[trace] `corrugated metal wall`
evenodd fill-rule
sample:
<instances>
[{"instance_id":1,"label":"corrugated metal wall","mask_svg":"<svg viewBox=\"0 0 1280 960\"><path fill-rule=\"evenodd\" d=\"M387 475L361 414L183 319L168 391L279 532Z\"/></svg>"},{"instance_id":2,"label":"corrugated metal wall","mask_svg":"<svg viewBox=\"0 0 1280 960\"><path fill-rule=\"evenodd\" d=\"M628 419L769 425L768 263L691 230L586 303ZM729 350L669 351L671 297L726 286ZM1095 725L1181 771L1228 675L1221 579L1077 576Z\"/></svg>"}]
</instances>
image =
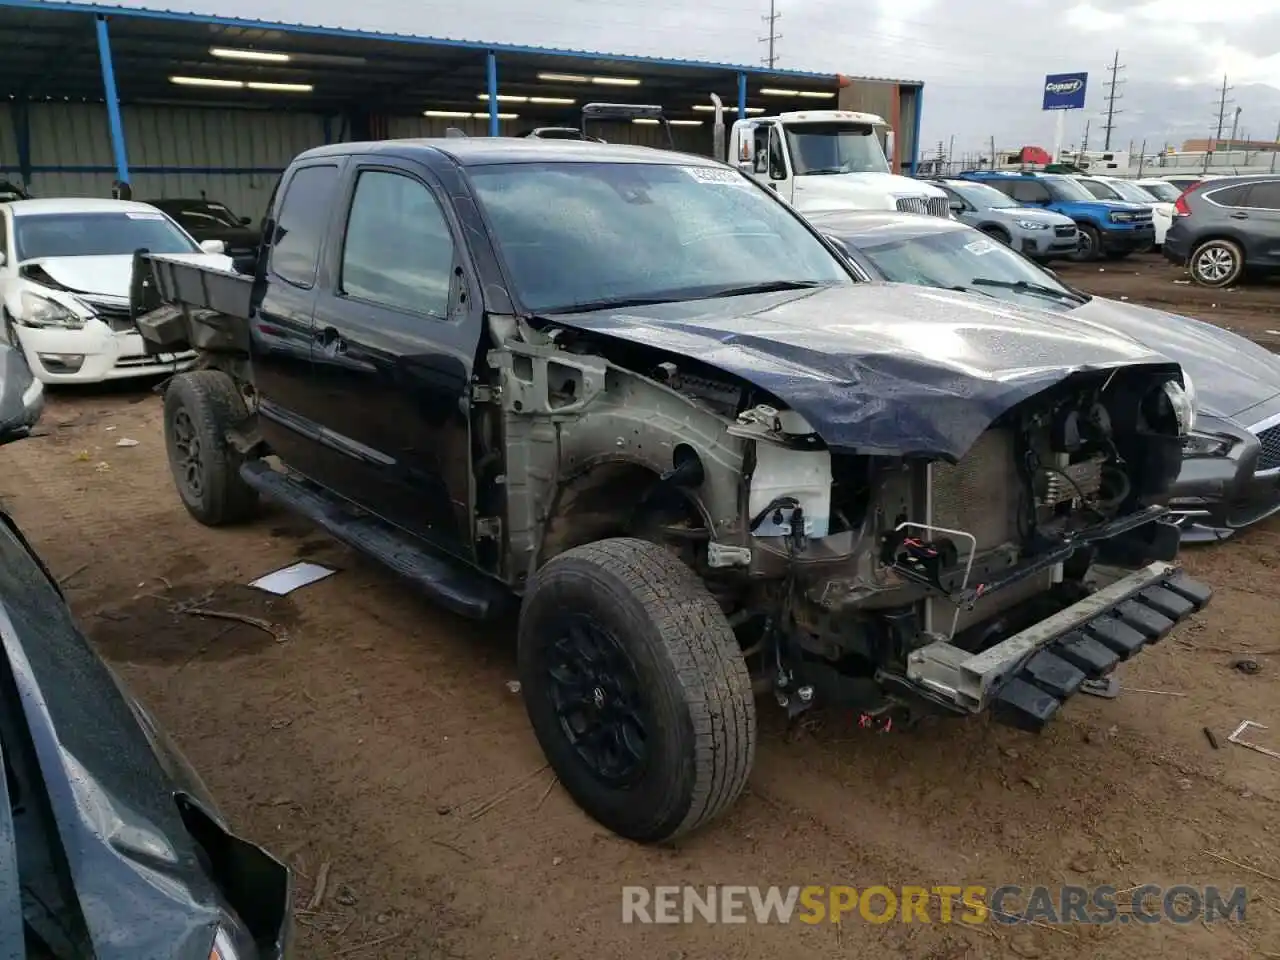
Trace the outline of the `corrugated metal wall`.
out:
<instances>
[{"instance_id":1,"label":"corrugated metal wall","mask_svg":"<svg viewBox=\"0 0 1280 960\"><path fill-rule=\"evenodd\" d=\"M228 205L235 213L256 218L263 211L280 171L300 152L326 142L325 118L315 114L238 110L127 106L121 108L134 198L141 200L199 196L201 192ZM36 197L108 196L116 176L105 107L101 104L35 103L28 106L32 175L26 188ZM451 119L422 117L390 117L386 128L390 137L442 137L451 125L477 137L487 135L488 118ZM665 133L657 126L614 122L595 125L592 131L613 143L667 147ZM11 104L0 104L0 177L20 181L20 159ZM711 154L711 125L697 127L673 127L677 149L707 155ZM521 133L531 124L523 119L500 122L503 134ZM338 139L342 125L336 117L330 122L330 138Z\"/></svg>"},{"instance_id":2,"label":"corrugated metal wall","mask_svg":"<svg viewBox=\"0 0 1280 960\"><path fill-rule=\"evenodd\" d=\"M324 119L318 115L259 111L124 106L122 114L134 198L139 200L197 196L203 191L246 216L257 216L267 201L279 173L297 153L324 142ZM31 181L27 188L37 197L108 196L116 176L105 107L100 104L36 103L29 106ZM0 165L8 178L18 179L19 158L10 104L0 107Z\"/></svg>"}]
</instances>

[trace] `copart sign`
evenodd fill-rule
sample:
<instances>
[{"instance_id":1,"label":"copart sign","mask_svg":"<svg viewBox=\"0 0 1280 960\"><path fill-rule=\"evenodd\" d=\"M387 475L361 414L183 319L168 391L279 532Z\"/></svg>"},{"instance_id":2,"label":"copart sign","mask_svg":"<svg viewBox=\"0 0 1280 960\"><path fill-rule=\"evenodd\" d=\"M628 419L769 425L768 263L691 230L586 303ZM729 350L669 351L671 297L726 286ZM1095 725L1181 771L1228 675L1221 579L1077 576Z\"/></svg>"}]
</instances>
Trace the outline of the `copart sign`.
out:
<instances>
[{"instance_id":1,"label":"copart sign","mask_svg":"<svg viewBox=\"0 0 1280 960\"><path fill-rule=\"evenodd\" d=\"M1087 85L1087 73L1052 74L1045 77L1042 106L1044 110L1082 109L1085 104Z\"/></svg>"}]
</instances>

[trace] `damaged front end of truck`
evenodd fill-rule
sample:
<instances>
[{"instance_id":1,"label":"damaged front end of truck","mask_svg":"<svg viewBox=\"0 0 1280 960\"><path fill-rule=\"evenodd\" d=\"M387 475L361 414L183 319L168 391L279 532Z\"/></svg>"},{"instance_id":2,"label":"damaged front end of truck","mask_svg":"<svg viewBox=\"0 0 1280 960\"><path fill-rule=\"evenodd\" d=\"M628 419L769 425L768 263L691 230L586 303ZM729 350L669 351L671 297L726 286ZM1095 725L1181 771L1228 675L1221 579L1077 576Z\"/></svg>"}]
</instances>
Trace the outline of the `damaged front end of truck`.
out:
<instances>
[{"instance_id":1,"label":"damaged front end of truck","mask_svg":"<svg viewBox=\"0 0 1280 960\"><path fill-rule=\"evenodd\" d=\"M962 364L876 346L858 350L839 324L813 325L793 341L773 327L766 343L734 322L590 314L496 334L493 420L477 434L503 466L508 579L518 585L557 553L602 537L624 534L662 542L698 573L736 631L755 686L793 715L818 704L853 708L867 725L882 727L928 711L962 715L990 709L1016 727L1038 731L1085 681L1105 675L1208 602L1211 591L1177 569L1178 532L1161 502L1181 463L1181 444L1195 414L1178 366L1151 355L1120 363L1081 339L1057 338L1057 362L1046 362L1043 347L984 333L1000 349ZM965 347L951 346L954 358L973 351L973 330Z\"/></svg>"}]
</instances>

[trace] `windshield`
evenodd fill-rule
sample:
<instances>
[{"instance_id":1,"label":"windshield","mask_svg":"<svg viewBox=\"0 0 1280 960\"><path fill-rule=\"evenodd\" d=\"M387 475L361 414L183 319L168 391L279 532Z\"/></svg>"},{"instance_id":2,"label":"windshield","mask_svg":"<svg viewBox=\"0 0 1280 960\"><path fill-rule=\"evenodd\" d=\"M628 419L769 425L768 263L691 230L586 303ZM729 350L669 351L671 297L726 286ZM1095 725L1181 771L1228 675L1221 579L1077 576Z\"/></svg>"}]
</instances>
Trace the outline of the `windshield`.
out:
<instances>
[{"instance_id":1,"label":"windshield","mask_svg":"<svg viewBox=\"0 0 1280 960\"><path fill-rule=\"evenodd\" d=\"M890 169L879 140L870 125L854 125L833 122L821 123L788 124L784 125L795 176L846 173L889 173Z\"/></svg>"},{"instance_id":2,"label":"windshield","mask_svg":"<svg viewBox=\"0 0 1280 960\"><path fill-rule=\"evenodd\" d=\"M961 185L949 183L943 188L952 191L979 210L984 209L1015 208L1021 205L999 190L984 184L973 183Z\"/></svg>"},{"instance_id":3,"label":"windshield","mask_svg":"<svg viewBox=\"0 0 1280 960\"><path fill-rule=\"evenodd\" d=\"M1182 191L1172 184L1165 181L1155 181L1138 184L1139 188L1157 200L1165 202L1176 202Z\"/></svg>"},{"instance_id":4,"label":"windshield","mask_svg":"<svg viewBox=\"0 0 1280 960\"><path fill-rule=\"evenodd\" d=\"M1094 198L1102 200L1118 200L1123 199L1115 188L1111 185L1100 181L1090 180L1077 180Z\"/></svg>"},{"instance_id":5,"label":"windshield","mask_svg":"<svg viewBox=\"0 0 1280 960\"><path fill-rule=\"evenodd\" d=\"M1020 282L1061 292L1064 302L1079 303L1078 298L1069 292L1051 275L997 241L990 239L973 229L954 229L908 238L896 237L878 242L871 236L858 240L855 245L889 281L950 289L959 288L971 289L1004 299L1035 302L1040 308L1051 304L1043 295L973 283L977 280L1014 284Z\"/></svg>"},{"instance_id":6,"label":"windshield","mask_svg":"<svg viewBox=\"0 0 1280 960\"><path fill-rule=\"evenodd\" d=\"M1152 201L1150 197L1141 187L1128 181L1117 180L1106 182L1122 200L1143 204L1150 204Z\"/></svg>"},{"instance_id":7,"label":"windshield","mask_svg":"<svg viewBox=\"0 0 1280 960\"><path fill-rule=\"evenodd\" d=\"M761 284L833 284L854 282L837 259L805 225L772 195L735 171L719 167L637 163L571 163L544 162L473 167L468 172L518 296L528 310L547 313L568 311L578 306L647 299L664 300L694 299Z\"/></svg>"},{"instance_id":8,"label":"windshield","mask_svg":"<svg viewBox=\"0 0 1280 960\"><path fill-rule=\"evenodd\" d=\"M1043 176L1038 178L1047 188L1054 200L1059 201L1091 201L1098 199L1077 181L1064 176Z\"/></svg>"},{"instance_id":9,"label":"windshield","mask_svg":"<svg viewBox=\"0 0 1280 960\"><path fill-rule=\"evenodd\" d=\"M14 218L14 235L17 261L45 258L130 255L140 248L159 254L199 253L199 248L174 224L160 212L131 212L90 213L28 214Z\"/></svg>"},{"instance_id":10,"label":"windshield","mask_svg":"<svg viewBox=\"0 0 1280 960\"><path fill-rule=\"evenodd\" d=\"M220 203L204 201L176 202L170 201L162 205L162 209L188 228L237 227L241 226L239 218L235 216L229 208Z\"/></svg>"}]
</instances>

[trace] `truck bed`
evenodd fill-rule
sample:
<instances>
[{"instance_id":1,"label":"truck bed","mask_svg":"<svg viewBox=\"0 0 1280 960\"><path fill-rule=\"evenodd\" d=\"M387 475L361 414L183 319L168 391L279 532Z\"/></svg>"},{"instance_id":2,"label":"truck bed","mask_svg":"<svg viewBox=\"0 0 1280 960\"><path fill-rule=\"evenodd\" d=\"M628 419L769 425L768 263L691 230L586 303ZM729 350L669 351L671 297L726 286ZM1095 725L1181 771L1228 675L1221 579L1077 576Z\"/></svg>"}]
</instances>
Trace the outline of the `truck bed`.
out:
<instances>
[{"instance_id":1,"label":"truck bed","mask_svg":"<svg viewBox=\"0 0 1280 960\"><path fill-rule=\"evenodd\" d=\"M130 291L131 313L149 354L179 352L191 349L221 353L249 353L249 323L253 310L254 277L166 256L139 253L134 256L133 275Z\"/></svg>"}]
</instances>

